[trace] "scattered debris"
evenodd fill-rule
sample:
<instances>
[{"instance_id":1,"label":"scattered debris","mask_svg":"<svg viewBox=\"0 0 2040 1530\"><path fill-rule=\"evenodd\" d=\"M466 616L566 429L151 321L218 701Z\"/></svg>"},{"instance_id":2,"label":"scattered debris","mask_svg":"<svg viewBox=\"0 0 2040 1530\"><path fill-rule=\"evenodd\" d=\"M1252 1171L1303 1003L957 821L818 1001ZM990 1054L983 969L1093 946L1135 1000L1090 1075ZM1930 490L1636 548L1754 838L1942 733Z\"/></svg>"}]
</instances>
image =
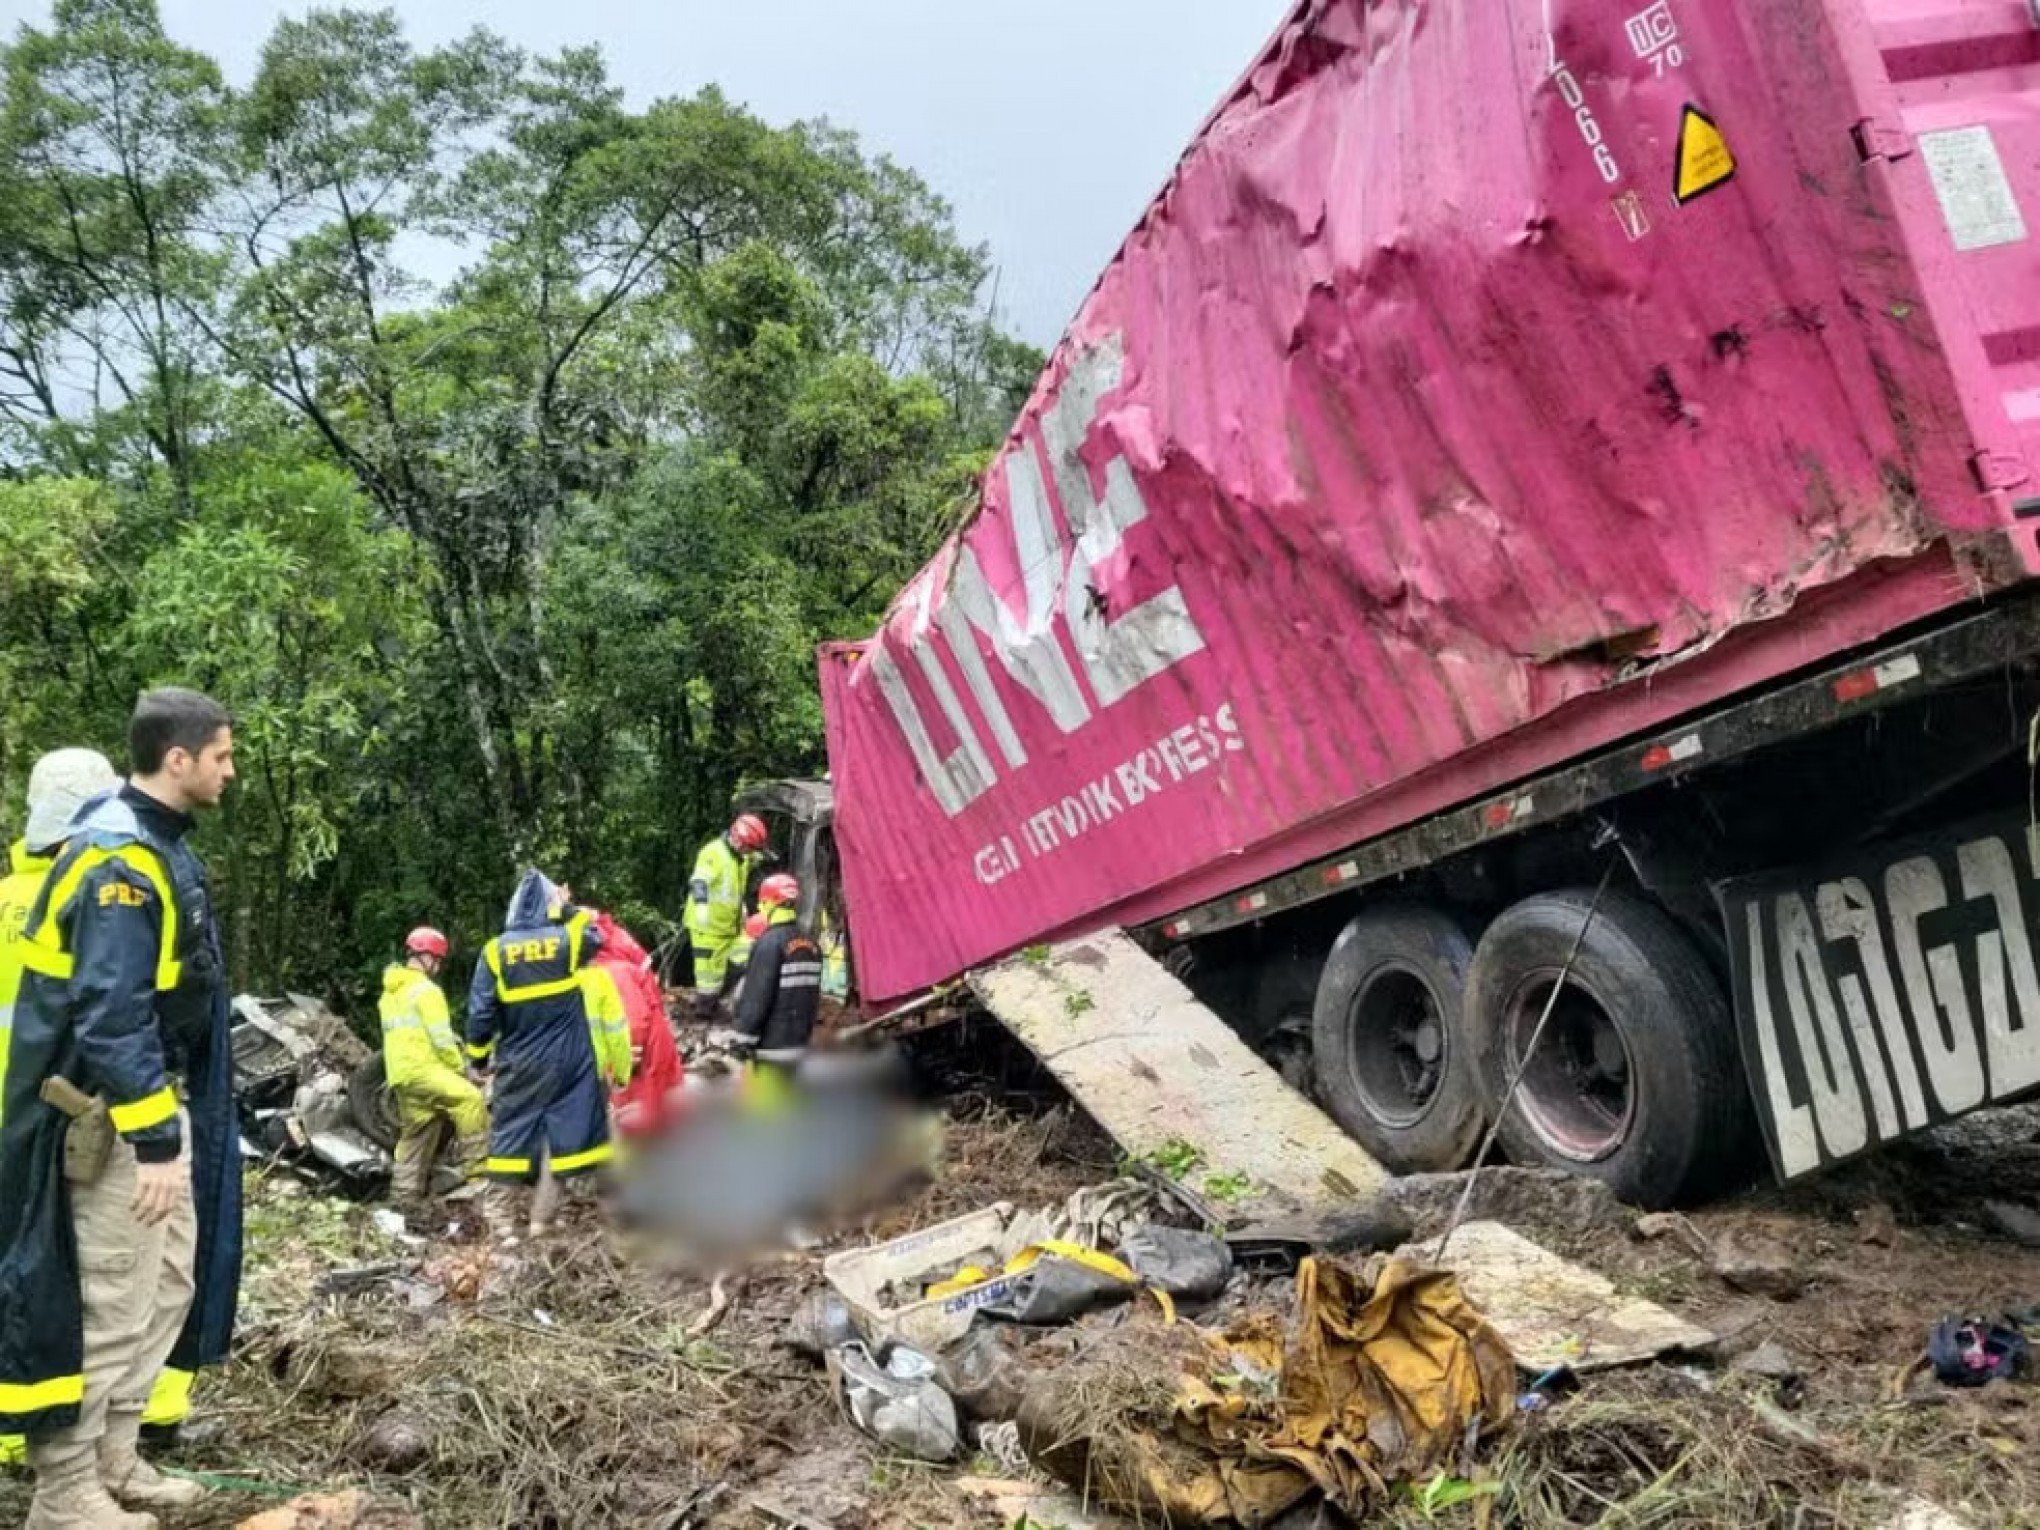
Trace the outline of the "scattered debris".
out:
<instances>
[{"instance_id":1,"label":"scattered debris","mask_svg":"<svg viewBox=\"0 0 2040 1530\"><path fill-rule=\"evenodd\" d=\"M924 1351L956 1420L956 1456L923 1463L862 1432L815 1358L858 1339L884 1372L893 1344L856 1332L850 1308L811 1257L775 1261L729 1279L715 1328L689 1336L717 1303L708 1275L640 1266L589 1204L570 1209L563 1237L496 1257L472 1208L453 1203L409 1219L428 1246L412 1257L361 1205L317 1193L317 1183L268 1170L252 1175L242 1349L231 1368L200 1380L197 1411L168 1465L216 1489L206 1517L178 1528L220 1527L337 1476L367 1491L306 1530L374 1512L366 1527L638 1524L672 1530L840 1527L1126 1526L1080 1487L1051 1486L1020 1437L1022 1405L1045 1394L1100 1414L1131 1389L1156 1419L1173 1420L1184 1371L1250 1419L1281 1413L1283 1363L1237 1350L1218 1362L1199 1333L1267 1332L1280 1350L1297 1325L1297 1270L1306 1260L1372 1275L1369 1248L1410 1242L1418 1219L1382 1197L1227 1235L1232 1277L1208 1307L1185 1297L1174 1327L1146 1296L1050 1329L973 1322L945 1349ZM1450 1252L1465 1296L1508 1343L1511 1303L1536 1296L1548 1366L1509 1378L1508 1421L1374 1502L1371 1523L1549 1529L1588 1524L1799 1524L1929 1530L2040 1524L2040 1415L2023 1387L1943 1388L1922 1371L1908 1390L1892 1379L1941 1315L2033 1300L2031 1254L1978 1232L1982 1200L2031 1198L2023 1181L1958 1200L1932 1179L1913 1184L1884 1165L1689 1213L1681 1219L1711 1244L1753 1237L1792 1250L1807 1287L1794 1305L1724 1292L1677 1223L1662 1231L1550 1175L1483 1170L1476 1203L1501 1185L1514 1200L1508 1231L1604 1278L1593 1291L1503 1262L1503 1299L1479 1295L1484 1235L1461 1228ZM1201 1226L1194 1187L1157 1184L1068 1108L1012 1115L960 1092L937 1178L873 1220L867 1235L879 1248L1003 1201L1016 1236L1088 1243L1128 1262L1139 1227ZM1697 1350L1712 1362L1594 1366L1610 1336L1580 1322L1633 1301L1715 1337ZM1279 1530L1336 1523L1314 1485ZM0 1523L19 1522L27 1486L0 1473ZM1864 1240L1875 1203L1909 1232L1886 1246ZM1119 1391L1097 1378L1122 1358ZM1133 1387L1131 1352L1150 1378Z\"/></svg>"},{"instance_id":2,"label":"scattered debris","mask_svg":"<svg viewBox=\"0 0 2040 1530\"><path fill-rule=\"evenodd\" d=\"M1801 1375L1802 1369L1798 1361L1781 1345L1774 1341L1767 1341L1737 1356L1731 1363L1731 1370L1777 1381L1789 1381Z\"/></svg>"},{"instance_id":3,"label":"scattered debris","mask_svg":"<svg viewBox=\"0 0 2040 1530\"><path fill-rule=\"evenodd\" d=\"M1233 1271L1232 1253L1224 1240L1202 1232L1150 1224L1129 1232L1119 1245L1121 1255L1141 1281L1178 1299L1203 1300L1215 1299L1227 1286Z\"/></svg>"},{"instance_id":4,"label":"scattered debris","mask_svg":"<svg viewBox=\"0 0 2040 1530\"><path fill-rule=\"evenodd\" d=\"M1880 1201L1858 1208L1853 1214L1852 1219L1857 1229L1859 1241L1865 1245L1890 1248L1897 1241L1898 1227L1894 1212L1888 1204Z\"/></svg>"},{"instance_id":5,"label":"scattered debris","mask_svg":"<svg viewBox=\"0 0 2040 1530\"><path fill-rule=\"evenodd\" d=\"M1705 1236L1688 1218L1678 1212L1654 1212L1638 1217L1633 1229L1636 1236L1646 1241L1669 1239L1682 1246L1703 1261L1710 1260L1712 1251Z\"/></svg>"},{"instance_id":6,"label":"scattered debris","mask_svg":"<svg viewBox=\"0 0 2040 1530\"><path fill-rule=\"evenodd\" d=\"M1286 1325L1270 1310L1254 1310L1219 1334L1149 1322L1125 1324L1107 1332L1028 1390L1018 1421L1027 1458L1103 1507L1177 1524L1264 1524L1316 1493L1347 1514L1363 1516L1386 1484L1423 1481L1440 1469L1460 1470L1468 1443L1505 1426L1514 1415L1515 1378L1505 1345L1447 1274L1400 1261L1375 1261L1363 1272L1313 1258L1297 1274L1293 1315Z\"/></svg>"},{"instance_id":7,"label":"scattered debris","mask_svg":"<svg viewBox=\"0 0 2040 1530\"><path fill-rule=\"evenodd\" d=\"M1980 1387L1994 1380L2020 1375L2030 1366L2030 1347L2021 1331L2008 1323L1993 1323L1983 1317L1948 1319L1936 1325L1928 1339L1926 1358L1938 1380L1952 1387Z\"/></svg>"},{"instance_id":8,"label":"scattered debris","mask_svg":"<svg viewBox=\"0 0 2040 1530\"><path fill-rule=\"evenodd\" d=\"M1793 1251L1781 1242L1753 1230L1737 1229L1712 1240L1709 1261L1711 1270L1731 1288L1784 1301L1795 1299L1805 1290L1806 1276Z\"/></svg>"},{"instance_id":9,"label":"scattered debris","mask_svg":"<svg viewBox=\"0 0 2040 1530\"><path fill-rule=\"evenodd\" d=\"M961 1450L959 1422L953 1401L935 1378L935 1362L904 1345L893 1345L882 1367L862 1343L854 1342L830 1353L829 1368L849 1413L859 1428L891 1449L917 1460L941 1462L953 1459Z\"/></svg>"},{"instance_id":10,"label":"scattered debris","mask_svg":"<svg viewBox=\"0 0 2040 1530\"><path fill-rule=\"evenodd\" d=\"M432 1436L427 1426L418 1418L400 1410L393 1410L375 1421L363 1437L357 1454L362 1462L373 1469L393 1475L404 1475L423 1465L432 1454Z\"/></svg>"}]
</instances>

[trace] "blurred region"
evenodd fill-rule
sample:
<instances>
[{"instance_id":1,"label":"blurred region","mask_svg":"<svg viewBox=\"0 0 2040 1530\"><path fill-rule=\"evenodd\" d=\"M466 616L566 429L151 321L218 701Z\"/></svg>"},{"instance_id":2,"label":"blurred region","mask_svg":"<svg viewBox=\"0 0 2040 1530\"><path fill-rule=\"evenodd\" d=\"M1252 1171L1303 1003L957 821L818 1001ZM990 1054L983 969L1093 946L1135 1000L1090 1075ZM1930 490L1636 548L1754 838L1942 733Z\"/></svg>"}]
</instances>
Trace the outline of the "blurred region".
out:
<instances>
[{"instance_id":1,"label":"blurred region","mask_svg":"<svg viewBox=\"0 0 2040 1530\"><path fill-rule=\"evenodd\" d=\"M869 1215L925 1180L940 1150L939 1118L910 1102L907 1068L895 1052L887 1052L815 1054L790 1074L756 1064L703 1067L690 1074L683 1106L661 1132L641 1140L622 1163L617 1178L617 1207L623 1223L647 1243L641 1254L662 1263L719 1268L816 1242L833 1229Z\"/></svg>"}]
</instances>

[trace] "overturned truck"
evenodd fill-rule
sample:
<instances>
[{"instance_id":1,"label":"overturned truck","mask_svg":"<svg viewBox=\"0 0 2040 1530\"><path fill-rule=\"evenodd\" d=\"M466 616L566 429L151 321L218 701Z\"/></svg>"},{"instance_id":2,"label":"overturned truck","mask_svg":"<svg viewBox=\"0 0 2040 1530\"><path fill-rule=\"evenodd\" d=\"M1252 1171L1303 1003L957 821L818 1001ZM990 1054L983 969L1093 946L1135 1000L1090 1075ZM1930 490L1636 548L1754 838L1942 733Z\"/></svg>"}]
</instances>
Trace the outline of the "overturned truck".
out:
<instances>
[{"instance_id":1,"label":"overturned truck","mask_svg":"<svg viewBox=\"0 0 2040 1530\"><path fill-rule=\"evenodd\" d=\"M2040 1083L2040 837L2032 815L2040 695L2040 12L2017 0L1305 0L1217 108L1083 306L985 480L976 514L895 601L880 632L820 656L845 911L863 999L894 1002L1021 947L1116 925L1132 930L1258 1043L1306 1039L1319 1098L1385 1164L1404 1171L1461 1165L1519 1072L1500 1135L1512 1158L1592 1173L1642 1204L1696 1197L1768 1157L1789 1178ZM1535 1052L1528 1045L1567 959L1571 973Z\"/></svg>"}]
</instances>

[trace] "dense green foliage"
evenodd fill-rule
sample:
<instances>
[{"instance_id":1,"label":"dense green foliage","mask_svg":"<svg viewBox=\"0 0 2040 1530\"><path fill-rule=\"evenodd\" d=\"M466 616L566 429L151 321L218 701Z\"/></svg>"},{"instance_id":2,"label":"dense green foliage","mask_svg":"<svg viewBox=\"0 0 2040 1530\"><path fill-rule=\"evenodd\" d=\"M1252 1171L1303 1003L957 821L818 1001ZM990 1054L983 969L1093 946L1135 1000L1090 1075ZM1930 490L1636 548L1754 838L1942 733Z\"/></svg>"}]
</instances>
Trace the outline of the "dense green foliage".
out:
<instances>
[{"instance_id":1,"label":"dense green foliage","mask_svg":"<svg viewBox=\"0 0 2040 1530\"><path fill-rule=\"evenodd\" d=\"M279 22L246 89L164 33L152 0L59 0L48 28L22 27L0 54L0 818L15 824L28 765L46 747L91 742L119 759L120 727L139 687L174 681L211 690L238 715L242 785L207 836L240 983L355 995L407 925L428 918L473 943L498 915L517 864L537 861L658 934L671 927L691 857L740 782L822 768L814 643L868 629L895 588L931 551L1030 385L1040 357L998 332L978 307L987 267L922 181L826 123L771 127L712 91L631 109L591 48L534 58L486 32L421 52L388 12L326 10Z\"/></svg>"}]
</instances>

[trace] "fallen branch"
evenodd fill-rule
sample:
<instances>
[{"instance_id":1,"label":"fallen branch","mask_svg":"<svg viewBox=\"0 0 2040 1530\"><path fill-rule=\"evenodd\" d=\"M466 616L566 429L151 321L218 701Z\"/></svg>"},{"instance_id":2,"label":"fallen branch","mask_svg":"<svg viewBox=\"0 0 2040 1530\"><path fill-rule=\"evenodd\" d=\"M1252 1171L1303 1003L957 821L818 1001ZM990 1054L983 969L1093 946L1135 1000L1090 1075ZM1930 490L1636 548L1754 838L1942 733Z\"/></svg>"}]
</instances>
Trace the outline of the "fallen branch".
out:
<instances>
[{"instance_id":1,"label":"fallen branch","mask_svg":"<svg viewBox=\"0 0 2040 1530\"><path fill-rule=\"evenodd\" d=\"M719 1324L733 1305L733 1299L728 1289L729 1272L717 1272L712 1282L710 1305L706 1311L683 1331L684 1341L691 1343L703 1337ZM740 1290L743 1283L739 1280L738 1285Z\"/></svg>"}]
</instances>

